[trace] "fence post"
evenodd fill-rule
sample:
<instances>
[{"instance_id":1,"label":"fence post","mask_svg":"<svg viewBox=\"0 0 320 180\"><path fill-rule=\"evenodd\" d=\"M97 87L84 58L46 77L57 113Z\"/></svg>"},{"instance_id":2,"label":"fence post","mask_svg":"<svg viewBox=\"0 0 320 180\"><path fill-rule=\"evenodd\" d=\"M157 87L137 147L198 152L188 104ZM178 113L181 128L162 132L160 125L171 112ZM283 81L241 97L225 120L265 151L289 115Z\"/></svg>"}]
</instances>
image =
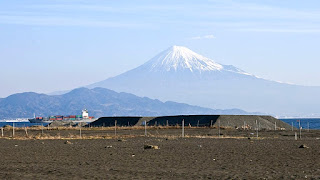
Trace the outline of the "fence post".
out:
<instances>
[{"instance_id":1,"label":"fence post","mask_svg":"<svg viewBox=\"0 0 320 180\"><path fill-rule=\"evenodd\" d=\"M258 139L258 132L259 130L258 125L258 121L256 119L256 132L257 130L256 135Z\"/></svg>"},{"instance_id":2,"label":"fence post","mask_svg":"<svg viewBox=\"0 0 320 180\"><path fill-rule=\"evenodd\" d=\"M27 137L28 137L27 127L25 127L26 138Z\"/></svg>"},{"instance_id":3,"label":"fence post","mask_svg":"<svg viewBox=\"0 0 320 180\"><path fill-rule=\"evenodd\" d=\"M184 118L182 121L182 138L184 138Z\"/></svg>"},{"instance_id":4,"label":"fence post","mask_svg":"<svg viewBox=\"0 0 320 180\"><path fill-rule=\"evenodd\" d=\"M79 128L80 133L80 138L82 138L81 123L82 122L79 123L80 129Z\"/></svg>"},{"instance_id":5,"label":"fence post","mask_svg":"<svg viewBox=\"0 0 320 180\"><path fill-rule=\"evenodd\" d=\"M301 125L301 121L299 119L299 139L301 139L301 133L302 129Z\"/></svg>"},{"instance_id":6,"label":"fence post","mask_svg":"<svg viewBox=\"0 0 320 180\"><path fill-rule=\"evenodd\" d=\"M298 128L300 129L299 139L303 138L302 137L302 127Z\"/></svg>"},{"instance_id":7,"label":"fence post","mask_svg":"<svg viewBox=\"0 0 320 180\"><path fill-rule=\"evenodd\" d=\"M117 120L115 120L115 136L117 136L117 130L116 132L117 128Z\"/></svg>"},{"instance_id":8,"label":"fence post","mask_svg":"<svg viewBox=\"0 0 320 180\"><path fill-rule=\"evenodd\" d=\"M144 121L145 129L145 136L147 136L147 125L146 121Z\"/></svg>"},{"instance_id":9,"label":"fence post","mask_svg":"<svg viewBox=\"0 0 320 180\"><path fill-rule=\"evenodd\" d=\"M219 118L218 125L218 136L220 139L220 133L221 135L220 130L220 120Z\"/></svg>"},{"instance_id":10,"label":"fence post","mask_svg":"<svg viewBox=\"0 0 320 180\"><path fill-rule=\"evenodd\" d=\"M13 124L13 128L12 137L16 136L15 135L14 122Z\"/></svg>"},{"instance_id":11,"label":"fence post","mask_svg":"<svg viewBox=\"0 0 320 180\"><path fill-rule=\"evenodd\" d=\"M2 128L1 126L1 130L2 138L4 135L3 126Z\"/></svg>"}]
</instances>

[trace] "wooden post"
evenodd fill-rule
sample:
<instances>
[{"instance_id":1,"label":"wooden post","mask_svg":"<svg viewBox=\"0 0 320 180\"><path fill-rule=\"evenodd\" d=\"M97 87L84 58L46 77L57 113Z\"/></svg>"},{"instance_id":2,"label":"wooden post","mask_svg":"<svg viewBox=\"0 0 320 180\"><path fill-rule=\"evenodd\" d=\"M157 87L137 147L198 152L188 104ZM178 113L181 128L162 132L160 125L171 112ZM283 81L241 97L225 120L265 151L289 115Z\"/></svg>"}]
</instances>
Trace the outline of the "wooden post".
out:
<instances>
[{"instance_id":1,"label":"wooden post","mask_svg":"<svg viewBox=\"0 0 320 180\"><path fill-rule=\"evenodd\" d=\"M258 132L259 130L258 125L258 121L256 119L256 132L257 130L256 135L258 139Z\"/></svg>"},{"instance_id":2,"label":"wooden post","mask_svg":"<svg viewBox=\"0 0 320 180\"><path fill-rule=\"evenodd\" d=\"M308 121L307 123L307 127L308 127L307 131L310 132L309 123Z\"/></svg>"},{"instance_id":3,"label":"wooden post","mask_svg":"<svg viewBox=\"0 0 320 180\"><path fill-rule=\"evenodd\" d=\"M41 130L42 136L43 134L43 127L44 127L42 123Z\"/></svg>"},{"instance_id":4,"label":"wooden post","mask_svg":"<svg viewBox=\"0 0 320 180\"><path fill-rule=\"evenodd\" d=\"M199 121L198 119L197 126L198 128L199 126Z\"/></svg>"},{"instance_id":5,"label":"wooden post","mask_svg":"<svg viewBox=\"0 0 320 180\"><path fill-rule=\"evenodd\" d=\"M166 125L168 128L169 125L168 120L166 120Z\"/></svg>"},{"instance_id":6,"label":"wooden post","mask_svg":"<svg viewBox=\"0 0 320 180\"><path fill-rule=\"evenodd\" d=\"M157 126L157 122L156 120L154 126L156 127Z\"/></svg>"},{"instance_id":7,"label":"wooden post","mask_svg":"<svg viewBox=\"0 0 320 180\"><path fill-rule=\"evenodd\" d=\"M27 127L25 127L26 138L27 137L28 137Z\"/></svg>"},{"instance_id":8,"label":"wooden post","mask_svg":"<svg viewBox=\"0 0 320 180\"><path fill-rule=\"evenodd\" d=\"M275 130L277 130L276 120L274 124L275 126Z\"/></svg>"},{"instance_id":9,"label":"wooden post","mask_svg":"<svg viewBox=\"0 0 320 180\"><path fill-rule=\"evenodd\" d=\"M128 128L130 125L129 120L128 122Z\"/></svg>"},{"instance_id":10,"label":"wooden post","mask_svg":"<svg viewBox=\"0 0 320 180\"><path fill-rule=\"evenodd\" d=\"M218 125L218 134L219 132L218 136L220 139L220 120L219 118Z\"/></svg>"},{"instance_id":11,"label":"wooden post","mask_svg":"<svg viewBox=\"0 0 320 180\"><path fill-rule=\"evenodd\" d=\"M117 120L115 120L115 136L117 136L117 130L116 132L117 128Z\"/></svg>"},{"instance_id":12,"label":"wooden post","mask_svg":"<svg viewBox=\"0 0 320 180\"><path fill-rule=\"evenodd\" d=\"M297 140L297 132L295 132L295 140Z\"/></svg>"},{"instance_id":13,"label":"wooden post","mask_svg":"<svg viewBox=\"0 0 320 180\"><path fill-rule=\"evenodd\" d=\"M182 121L182 138L184 138L184 118Z\"/></svg>"},{"instance_id":14,"label":"wooden post","mask_svg":"<svg viewBox=\"0 0 320 180\"><path fill-rule=\"evenodd\" d=\"M293 125L293 121L292 123L292 132L294 127Z\"/></svg>"},{"instance_id":15,"label":"wooden post","mask_svg":"<svg viewBox=\"0 0 320 180\"><path fill-rule=\"evenodd\" d=\"M210 126L212 129L213 124L213 120L211 120Z\"/></svg>"},{"instance_id":16,"label":"wooden post","mask_svg":"<svg viewBox=\"0 0 320 180\"><path fill-rule=\"evenodd\" d=\"M299 132L299 137L301 140L301 133L302 129L300 119L299 122L299 130L300 134Z\"/></svg>"},{"instance_id":17,"label":"wooden post","mask_svg":"<svg viewBox=\"0 0 320 180\"><path fill-rule=\"evenodd\" d=\"M3 127L1 127L1 132L3 138L4 136L4 134Z\"/></svg>"},{"instance_id":18,"label":"wooden post","mask_svg":"<svg viewBox=\"0 0 320 180\"><path fill-rule=\"evenodd\" d=\"M15 135L14 122L13 124L13 128L12 137L16 136Z\"/></svg>"},{"instance_id":19,"label":"wooden post","mask_svg":"<svg viewBox=\"0 0 320 180\"><path fill-rule=\"evenodd\" d=\"M302 135L302 127L299 128L300 130L299 138L301 139Z\"/></svg>"},{"instance_id":20,"label":"wooden post","mask_svg":"<svg viewBox=\"0 0 320 180\"><path fill-rule=\"evenodd\" d=\"M79 123L80 129L79 128L80 133L80 138L82 138L81 123L82 122Z\"/></svg>"},{"instance_id":21,"label":"wooden post","mask_svg":"<svg viewBox=\"0 0 320 180\"><path fill-rule=\"evenodd\" d=\"M144 121L145 129L145 136L147 136L147 125L146 121Z\"/></svg>"},{"instance_id":22,"label":"wooden post","mask_svg":"<svg viewBox=\"0 0 320 180\"><path fill-rule=\"evenodd\" d=\"M243 129L246 129L246 122L244 120L244 125Z\"/></svg>"}]
</instances>

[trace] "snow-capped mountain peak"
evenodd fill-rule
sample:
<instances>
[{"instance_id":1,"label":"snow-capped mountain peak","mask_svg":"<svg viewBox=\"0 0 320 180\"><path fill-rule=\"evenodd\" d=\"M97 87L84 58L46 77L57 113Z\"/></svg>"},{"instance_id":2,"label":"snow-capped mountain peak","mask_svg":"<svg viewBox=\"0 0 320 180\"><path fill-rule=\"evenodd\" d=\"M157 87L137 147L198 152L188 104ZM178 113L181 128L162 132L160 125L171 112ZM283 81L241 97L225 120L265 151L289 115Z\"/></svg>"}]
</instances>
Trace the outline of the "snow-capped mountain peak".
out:
<instances>
[{"instance_id":1,"label":"snow-capped mountain peak","mask_svg":"<svg viewBox=\"0 0 320 180\"><path fill-rule=\"evenodd\" d=\"M217 63L210 59L196 53L185 47L179 46L173 46L168 49L162 52L143 65L144 67L149 69L149 71L175 71L188 70L192 72L199 71L199 72L206 71L219 71L223 69L223 65Z\"/></svg>"}]
</instances>

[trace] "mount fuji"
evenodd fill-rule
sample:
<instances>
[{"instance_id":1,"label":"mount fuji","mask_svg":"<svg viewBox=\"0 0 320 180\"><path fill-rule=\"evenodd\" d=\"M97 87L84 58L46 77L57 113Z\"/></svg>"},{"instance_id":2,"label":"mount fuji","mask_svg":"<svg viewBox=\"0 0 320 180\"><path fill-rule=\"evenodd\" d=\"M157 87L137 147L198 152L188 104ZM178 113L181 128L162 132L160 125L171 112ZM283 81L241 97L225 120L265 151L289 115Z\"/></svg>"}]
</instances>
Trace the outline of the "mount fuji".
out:
<instances>
[{"instance_id":1,"label":"mount fuji","mask_svg":"<svg viewBox=\"0 0 320 180\"><path fill-rule=\"evenodd\" d=\"M311 87L294 85L276 82L257 77L238 68L231 65L226 65L220 64L208 58L198 54L185 47L177 46L173 46L159 54L144 64L136 68L114 77L86 86L90 88L99 87L108 88L120 92L132 93L136 95L159 99L163 101L174 101L212 108L228 109L233 108L238 108L253 112L263 112L274 115L283 116L320 116L318 108L320 105L320 87Z\"/></svg>"}]
</instances>

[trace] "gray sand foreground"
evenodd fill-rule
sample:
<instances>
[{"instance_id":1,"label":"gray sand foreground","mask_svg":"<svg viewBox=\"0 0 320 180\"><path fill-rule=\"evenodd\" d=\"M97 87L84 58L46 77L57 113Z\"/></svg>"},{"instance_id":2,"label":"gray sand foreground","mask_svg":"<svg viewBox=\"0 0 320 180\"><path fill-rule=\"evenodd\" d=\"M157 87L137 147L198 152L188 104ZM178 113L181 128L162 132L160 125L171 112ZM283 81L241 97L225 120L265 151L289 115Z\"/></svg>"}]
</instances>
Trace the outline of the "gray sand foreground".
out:
<instances>
[{"instance_id":1,"label":"gray sand foreground","mask_svg":"<svg viewBox=\"0 0 320 180\"><path fill-rule=\"evenodd\" d=\"M320 147L319 132L315 131L302 140L296 140L284 132L265 132L264 136L270 135L265 139L246 138L214 138L206 136L184 138L174 137L137 137L122 139L117 138L113 139L40 139L16 140L5 138L0 138L0 152L1 156L0 173L1 179L121 179L320 179ZM143 149L146 144L159 146L160 149ZM228 134L241 135L245 132L234 131ZM201 129L196 132L207 131L203 134L208 134L207 129ZM309 148L298 148L304 143Z\"/></svg>"}]
</instances>

